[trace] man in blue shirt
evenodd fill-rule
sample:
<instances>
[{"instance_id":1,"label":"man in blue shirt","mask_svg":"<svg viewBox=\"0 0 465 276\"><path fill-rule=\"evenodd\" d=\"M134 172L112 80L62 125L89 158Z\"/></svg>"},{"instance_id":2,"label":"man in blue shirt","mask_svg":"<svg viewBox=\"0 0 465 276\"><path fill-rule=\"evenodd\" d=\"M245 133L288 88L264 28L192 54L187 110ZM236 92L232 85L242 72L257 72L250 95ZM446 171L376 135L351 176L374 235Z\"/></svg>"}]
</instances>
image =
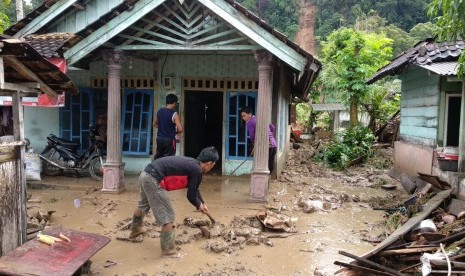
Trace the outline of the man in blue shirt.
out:
<instances>
[{"instance_id":1,"label":"man in blue shirt","mask_svg":"<svg viewBox=\"0 0 465 276\"><path fill-rule=\"evenodd\" d=\"M178 100L177 96L173 94L168 94L166 97L166 103L165 107L160 108L157 113L154 117L153 124L154 127L158 128L156 144L157 144L156 153L153 159L157 159L166 156L174 156L176 153L176 136L184 131L181 122L179 114L175 111Z\"/></svg>"}]
</instances>

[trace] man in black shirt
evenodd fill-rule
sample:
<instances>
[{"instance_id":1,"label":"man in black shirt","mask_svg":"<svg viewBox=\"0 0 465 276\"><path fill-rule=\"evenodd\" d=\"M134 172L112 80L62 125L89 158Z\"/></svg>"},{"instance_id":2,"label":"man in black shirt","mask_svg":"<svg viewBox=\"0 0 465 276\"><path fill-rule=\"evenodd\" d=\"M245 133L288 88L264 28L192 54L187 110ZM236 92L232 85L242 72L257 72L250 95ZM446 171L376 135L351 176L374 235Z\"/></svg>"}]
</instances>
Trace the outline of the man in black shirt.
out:
<instances>
[{"instance_id":1,"label":"man in black shirt","mask_svg":"<svg viewBox=\"0 0 465 276\"><path fill-rule=\"evenodd\" d=\"M203 213L207 213L208 209L198 190L203 174L209 172L219 159L218 151L213 147L207 147L201 151L197 159L181 156L169 156L160 158L152 161L144 170L139 177L140 191L140 198L138 206L134 212L129 239L134 239L145 232L142 229L143 217L151 208L157 223L162 226L160 234L160 239L162 256L173 256L177 255L175 244L175 232L173 224L175 216L174 211L166 190L173 190L187 188L187 198L191 204ZM177 182L170 186L164 185L164 179L169 176L187 176L187 182Z\"/></svg>"}]
</instances>

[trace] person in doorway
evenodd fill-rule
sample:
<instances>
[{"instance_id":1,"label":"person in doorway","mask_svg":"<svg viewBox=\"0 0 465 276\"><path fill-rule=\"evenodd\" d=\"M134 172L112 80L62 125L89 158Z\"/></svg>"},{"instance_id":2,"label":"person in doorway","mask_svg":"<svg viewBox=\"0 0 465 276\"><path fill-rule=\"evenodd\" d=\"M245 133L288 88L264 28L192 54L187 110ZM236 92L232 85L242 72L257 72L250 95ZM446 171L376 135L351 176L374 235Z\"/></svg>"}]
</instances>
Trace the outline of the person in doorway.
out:
<instances>
[{"instance_id":1,"label":"person in doorway","mask_svg":"<svg viewBox=\"0 0 465 276\"><path fill-rule=\"evenodd\" d=\"M153 159L156 159L167 156L174 156L176 153L176 136L183 132L183 128L181 123L181 119L179 115L175 110L178 102L178 97L173 94L168 94L166 97L166 103L165 107L160 108L154 118L153 123L154 127L158 128L156 144L157 144L156 153Z\"/></svg>"},{"instance_id":2,"label":"person in doorway","mask_svg":"<svg viewBox=\"0 0 465 276\"><path fill-rule=\"evenodd\" d=\"M140 191L140 199L137 207L134 212L130 229L129 239L131 240L136 238L145 232L142 230L143 217L151 208L157 223L162 226L160 234L160 240L162 256L169 257L178 257L175 245L175 230L173 224L175 217L174 211L167 193L167 191L187 188L187 198L194 207L203 213L207 213L208 209L199 191L199 185L201 184L203 173L209 172L214 166L219 158L218 150L214 147L207 147L202 150L196 159L190 157L180 156L169 156L153 160L144 170L139 177ZM168 176L187 176L187 182L175 182L171 185L165 185L163 179Z\"/></svg>"},{"instance_id":3,"label":"person in doorway","mask_svg":"<svg viewBox=\"0 0 465 276\"><path fill-rule=\"evenodd\" d=\"M251 107L245 107L240 110L240 115L242 119L246 122L247 131L252 145L252 156L253 154L253 150L255 139L256 122L256 118ZM268 131L269 143L269 152L268 167L271 175L274 169L274 160L277 150L277 145L276 140L273 135L275 130L275 126L270 123Z\"/></svg>"}]
</instances>

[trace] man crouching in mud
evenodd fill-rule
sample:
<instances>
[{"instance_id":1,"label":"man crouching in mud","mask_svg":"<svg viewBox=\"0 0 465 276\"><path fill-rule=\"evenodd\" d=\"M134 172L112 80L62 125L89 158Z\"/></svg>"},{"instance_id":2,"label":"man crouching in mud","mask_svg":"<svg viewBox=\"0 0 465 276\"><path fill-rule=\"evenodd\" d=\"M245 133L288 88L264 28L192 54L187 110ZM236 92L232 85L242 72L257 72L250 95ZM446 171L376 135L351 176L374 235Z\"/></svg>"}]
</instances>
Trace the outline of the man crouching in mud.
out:
<instances>
[{"instance_id":1,"label":"man crouching in mud","mask_svg":"<svg viewBox=\"0 0 465 276\"><path fill-rule=\"evenodd\" d=\"M142 229L143 216L151 209L155 217L157 224L161 225L160 242L161 246L162 256L167 257L180 257L176 250L175 243L175 230L173 224L175 217L174 211L166 190L173 190L187 188L187 198L191 204L203 213L207 213L208 209L198 189L202 179L202 174L210 171L218 160L219 156L217 149L213 147L207 147L201 151L197 159L183 156L169 156L154 160L149 164L146 167L139 177L140 191L140 199L137 207L134 212L131 225L129 239L134 239L145 232ZM168 187L161 181L167 176L187 176L187 184L183 181L179 181L174 186Z\"/></svg>"}]
</instances>

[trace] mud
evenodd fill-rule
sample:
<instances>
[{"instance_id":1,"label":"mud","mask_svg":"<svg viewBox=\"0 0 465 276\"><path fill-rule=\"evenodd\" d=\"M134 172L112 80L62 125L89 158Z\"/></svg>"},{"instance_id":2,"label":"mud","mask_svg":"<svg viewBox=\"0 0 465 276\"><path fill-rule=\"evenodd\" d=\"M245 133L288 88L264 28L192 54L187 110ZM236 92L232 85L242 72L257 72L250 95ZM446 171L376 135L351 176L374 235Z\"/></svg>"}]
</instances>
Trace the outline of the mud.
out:
<instances>
[{"instance_id":1,"label":"mud","mask_svg":"<svg viewBox=\"0 0 465 276\"><path fill-rule=\"evenodd\" d=\"M28 203L28 214L52 212L45 225L57 225L78 230L106 235L113 240L92 258L91 275L332 275L341 268L333 264L334 260L345 261L351 260L338 254L340 249L359 256L373 248L373 243L384 231L384 212L371 210L376 204L392 205L392 200L403 199L404 193L400 187L392 191L382 190L376 179L386 179L382 182L394 181L385 176L386 170L357 167L358 172L332 172L307 160L305 151L291 151L287 168L280 179L271 182L268 203L249 203L249 177L224 178L216 176L206 176L201 186L202 194L216 223L212 225L208 217L200 213L187 201L185 191L174 191L169 193L177 216L175 222L177 230L176 244L183 257L178 259L161 258L159 239L160 227L156 225L152 214L145 217L144 222L145 235L138 244L116 239L128 235L131 215L138 202L137 176L126 176L125 182L127 190L118 195L100 193L100 184L88 178L73 178L67 177L43 178L43 182L58 188L54 189L29 189L28 193L35 202ZM266 220L285 227L273 230L265 226L257 215L272 212L280 220ZM74 207L74 199L80 199L80 207Z\"/></svg>"}]
</instances>

